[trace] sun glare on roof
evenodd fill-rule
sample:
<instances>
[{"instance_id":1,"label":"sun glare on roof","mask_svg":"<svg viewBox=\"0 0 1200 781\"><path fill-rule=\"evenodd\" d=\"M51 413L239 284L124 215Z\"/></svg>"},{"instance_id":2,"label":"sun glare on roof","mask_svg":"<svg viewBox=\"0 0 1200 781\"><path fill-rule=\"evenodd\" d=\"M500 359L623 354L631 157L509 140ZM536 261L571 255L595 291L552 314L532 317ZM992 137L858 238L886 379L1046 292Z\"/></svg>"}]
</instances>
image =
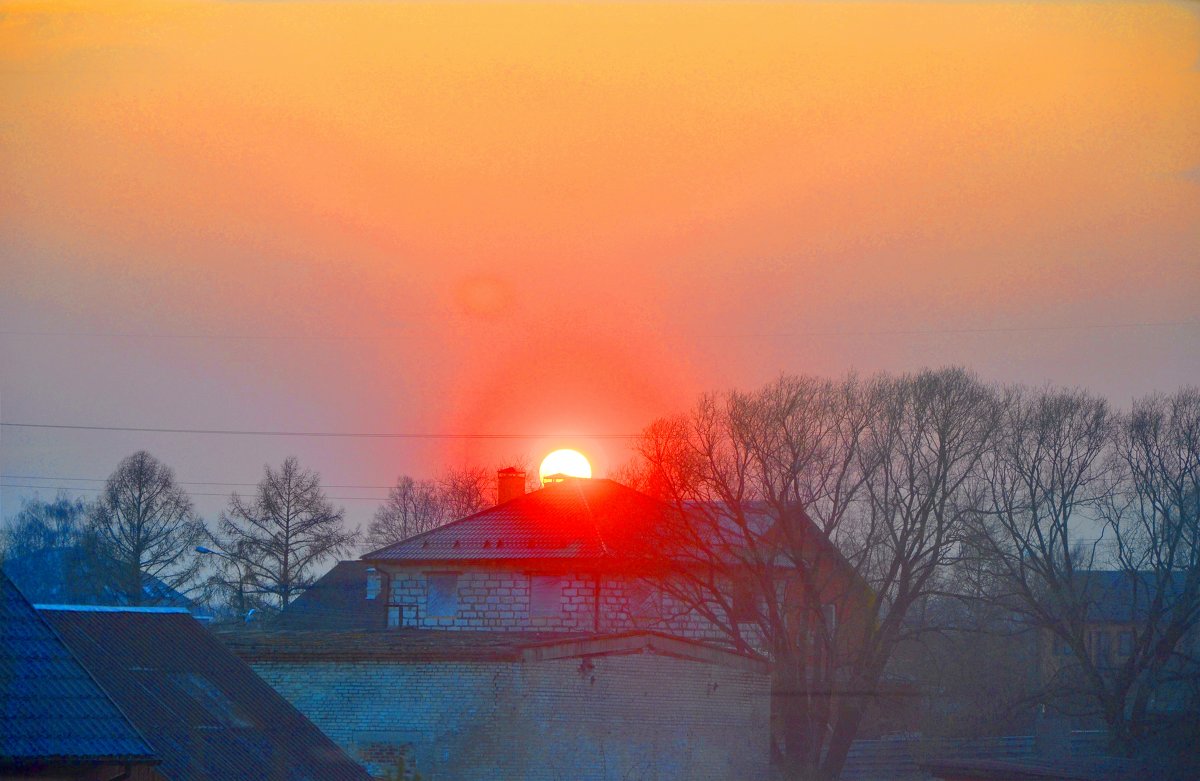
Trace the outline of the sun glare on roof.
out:
<instances>
[{"instance_id":1,"label":"sun glare on roof","mask_svg":"<svg viewBox=\"0 0 1200 781\"><path fill-rule=\"evenodd\" d=\"M571 449L559 449L548 454L542 462L539 471L539 476L543 485L547 483L547 477L558 475L569 477L588 478L592 476L591 466L586 457L578 451Z\"/></svg>"}]
</instances>

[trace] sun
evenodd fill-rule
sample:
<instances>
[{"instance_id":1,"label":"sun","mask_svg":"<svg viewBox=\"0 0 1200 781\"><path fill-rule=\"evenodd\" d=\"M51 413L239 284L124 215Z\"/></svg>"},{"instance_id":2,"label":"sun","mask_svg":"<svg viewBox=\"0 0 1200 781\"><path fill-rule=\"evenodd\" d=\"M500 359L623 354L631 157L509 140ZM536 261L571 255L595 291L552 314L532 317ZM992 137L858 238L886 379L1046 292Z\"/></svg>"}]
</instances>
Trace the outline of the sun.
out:
<instances>
[{"instance_id":1,"label":"sun","mask_svg":"<svg viewBox=\"0 0 1200 781\"><path fill-rule=\"evenodd\" d=\"M571 449L559 449L548 454L541 463L539 470L539 477L542 483L546 484L548 476L563 475L570 477L589 478L593 475L591 466L586 457L578 451Z\"/></svg>"}]
</instances>

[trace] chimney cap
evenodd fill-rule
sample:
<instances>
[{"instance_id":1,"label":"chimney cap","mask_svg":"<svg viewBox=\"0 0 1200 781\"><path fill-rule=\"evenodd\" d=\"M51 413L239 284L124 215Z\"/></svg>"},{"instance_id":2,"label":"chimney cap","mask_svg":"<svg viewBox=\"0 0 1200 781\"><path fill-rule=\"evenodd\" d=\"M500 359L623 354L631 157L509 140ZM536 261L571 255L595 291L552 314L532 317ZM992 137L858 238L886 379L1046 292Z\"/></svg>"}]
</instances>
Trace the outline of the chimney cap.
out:
<instances>
[{"instance_id":1,"label":"chimney cap","mask_svg":"<svg viewBox=\"0 0 1200 781\"><path fill-rule=\"evenodd\" d=\"M525 470L516 467L510 466L498 470L498 474L503 475L525 475Z\"/></svg>"}]
</instances>

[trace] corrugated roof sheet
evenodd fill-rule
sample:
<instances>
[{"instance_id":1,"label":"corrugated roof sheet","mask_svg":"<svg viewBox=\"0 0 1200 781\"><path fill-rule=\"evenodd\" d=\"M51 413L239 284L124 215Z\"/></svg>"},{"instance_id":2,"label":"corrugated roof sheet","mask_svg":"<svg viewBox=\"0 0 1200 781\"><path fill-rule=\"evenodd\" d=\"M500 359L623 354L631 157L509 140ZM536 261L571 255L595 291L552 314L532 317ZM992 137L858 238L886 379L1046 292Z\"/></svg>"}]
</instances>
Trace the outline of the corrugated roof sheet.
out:
<instances>
[{"instance_id":1,"label":"corrugated roof sheet","mask_svg":"<svg viewBox=\"0 0 1200 781\"><path fill-rule=\"evenodd\" d=\"M170 779L207 779L368 781L367 773L221 643L208 629L187 614L170 612L53 610L41 613L146 738L164 762L157 770Z\"/></svg>"},{"instance_id":2,"label":"corrugated roof sheet","mask_svg":"<svg viewBox=\"0 0 1200 781\"><path fill-rule=\"evenodd\" d=\"M7 577L0 573L0 694L0 764L27 761L156 762L152 749L114 703Z\"/></svg>"},{"instance_id":3,"label":"corrugated roof sheet","mask_svg":"<svg viewBox=\"0 0 1200 781\"><path fill-rule=\"evenodd\" d=\"M364 555L364 561L439 561L549 559L598 559L625 553L647 539L670 509L666 504L608 479L567 479L425 533Z\"/></svg>"}]
</instances>

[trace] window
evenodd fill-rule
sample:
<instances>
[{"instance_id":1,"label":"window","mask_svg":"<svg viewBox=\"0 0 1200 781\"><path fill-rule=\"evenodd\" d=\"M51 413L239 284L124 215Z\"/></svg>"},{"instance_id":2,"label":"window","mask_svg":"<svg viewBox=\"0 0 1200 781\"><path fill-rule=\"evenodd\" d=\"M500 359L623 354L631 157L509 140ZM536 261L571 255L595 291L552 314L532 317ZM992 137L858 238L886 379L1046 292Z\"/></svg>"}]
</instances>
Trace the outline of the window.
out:
<instances>
[{"instance_id":1,"label":"window","mask_svg":"<svg viewBox=\"0 0 1200 781\"><path fill-rule=\"evenodd\" d=\"M242 727L251 727L252 723L244 712L220 689L212 681L202 674L186 672L170 674L175 684L201 705L212 719L211 725Z\"/></svg>"},{"instance_id":2,"label":"window","mask_svg":"<svg viewBox=\"0 0 1200 781\"><path fill-rule=\"evenodd\" d=\"M559 576L541 576L535 575L530 577L530 618L544 618L559 617L562 612L562 582Z\"/></svg>"},{"instance_id":3,"label":"window","mask_svg":"<svg viewBox=\"0 0 1200 781\"><path fill-rule=\"evenodd\" d=\"M1119 633L1118 638L1118 655L1122 657L1127 657L1131 655L1133 650L1133 631L1124 631Z\"/></svg>"},{"instance_id":4,"label":"window","mask_svg":"<svg viewBox=\"0 0 1200 781\"><path fill-rule=\"evenodd\" d=\"M632 619L656 620L661 618L663 613L662 598L662 592L655 584L642 580L632 580L623 584L623 589L626 601L628 617Z\"/></svg>"},{"instance_id":5,"label":"window","mask_svg":"<svg viewBox=\"0 0 1200 781\"><path fill-rule=\"evenodd\" d=\"M1092 647L1094 663L1099 666L1105 666L1111 663L1112 640L1112 636L1108 631L1099 630L1094 633L1094 637Z\"/></svg>"},{"instance_id":6,"label":"window","mask_svg":"<svg viewBox=\"0 0 1200 781\"><path fill-rule=\"evenodd\" d=\"M382 589L382 577L380 572L373 567L368 567L366 571L367 578L366 581L366 600L372 600L376 599Z\"/></svg>"},{"instance_id":7,"label":"window","mask_svg":"<svg viewBox=\"0 0 1200 781\"><path fill-rule=\"evenodd\" d=\"M426 613L430 617L455 617L458 609L458 573L430 573L426 575L427 593Z\"/></svg>"},{"instance_id":8,"label":"window","mask_svg":"<svg viewBox=\"0 0 1200 781\"><path fill-rule=\"evenodd\" d=\"M837 627L837 611L835 605L825 605L821 607L822 612L823 630L828 638L832 638L835 636Z\"/></svg>"}]
</instances>

